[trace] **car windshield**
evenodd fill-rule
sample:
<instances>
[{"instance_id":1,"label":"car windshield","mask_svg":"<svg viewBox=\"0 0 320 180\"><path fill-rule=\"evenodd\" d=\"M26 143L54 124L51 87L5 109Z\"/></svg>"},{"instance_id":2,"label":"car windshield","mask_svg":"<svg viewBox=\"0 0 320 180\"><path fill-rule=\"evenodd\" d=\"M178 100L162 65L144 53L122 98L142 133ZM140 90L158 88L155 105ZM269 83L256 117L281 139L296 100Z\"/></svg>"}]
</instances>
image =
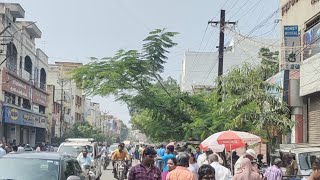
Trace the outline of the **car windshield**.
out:
<instances>
[{"instance_id":1,"label":"car windshield","mask_svg":"<svg viewBox=\"0 0 320 180\"><path fill-rule=\"evenodd\" d=\"M320 156L320 152L309 152L305 153L300 153L299 156L299 161L300 169L303 170L308 170L312 169L312 165L316 158Z\"/></svg>"},{"instance_id":2,"label":"car windshield","mask_svg":"<svg viewBox=\"0 0 320 180\"><path fill-rule=\"evenodd\" d=\"M59 161L55 160L35 159L13 158L1 158L0 161L0 179L4 179L25 180L58 180L59 178L59 165L60 165Z\"/></svg>"}]
</instances>

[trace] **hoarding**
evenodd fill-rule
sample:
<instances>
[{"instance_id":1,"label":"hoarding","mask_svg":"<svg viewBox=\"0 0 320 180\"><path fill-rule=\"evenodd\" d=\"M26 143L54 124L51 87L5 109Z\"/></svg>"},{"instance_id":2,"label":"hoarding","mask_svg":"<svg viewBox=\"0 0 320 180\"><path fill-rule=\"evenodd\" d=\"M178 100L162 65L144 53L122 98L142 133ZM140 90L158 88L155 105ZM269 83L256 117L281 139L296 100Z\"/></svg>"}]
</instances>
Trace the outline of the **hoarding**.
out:
<instances>
[{"instance_id":1,"label":"hoarding","mask_svg":"<svg viewBox=\"0 0 320 180\"><path fill-rule=\"evenodd\" d=\"M316 54L320 53L320 23L319 23L313 27L306 32L304 33L303 38L303 43L304 47L303 54L303 60L305 60L315 55Z\"/></svg>"},{"instance_id":2,"label":"hoarding","mask_svg":"<svg viewBox=\"0 0 320 180\"><path fill-rule=\"evenodd\" d=\"M283 38L284 36L283 42L283 46L281 56L281 69L283 70L287 70L300 69L301 55L301 51L299 29L297 25L292 25L294 26L284 26L283 29Z\"/></svg>"}]
</instances>

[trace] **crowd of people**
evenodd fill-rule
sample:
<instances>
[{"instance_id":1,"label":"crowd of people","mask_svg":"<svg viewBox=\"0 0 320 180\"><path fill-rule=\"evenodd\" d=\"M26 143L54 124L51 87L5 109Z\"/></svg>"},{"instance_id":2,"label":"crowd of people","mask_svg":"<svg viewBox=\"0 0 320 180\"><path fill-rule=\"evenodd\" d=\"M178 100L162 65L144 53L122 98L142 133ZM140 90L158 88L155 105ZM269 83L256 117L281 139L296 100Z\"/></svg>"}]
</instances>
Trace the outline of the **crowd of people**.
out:
<instances>
[{"instance_id":1,"label":"crowd of people","mask_svg":"<svg viewBox=\"0 0 320 180\"><path fill-rule=\"evenodd\" d=\"M12 143L4 143L0 144L0 157L4 156L5 155L11 153L19 153L29 151L43 151L56 152L58 148L58 146L56 145L52 145L48 143L43 143L45 142L40 143L34 147L33 147L29 144L18 144L17 146L14 140Z\"/></svg>"},{"instance_id":2,"label":"crowd of people","mask_svg":"<svg viewBox=\"0 0 320 180\"><path fill-rule=\"evenodd\" d=\"M172 145L161 145L157 147L147 146L136 146L133 154L135 159L139 159L141 163L135 166L130 169L128 179L131 180L147 180L151 179L164 180L201 180L205 179L216 180L281 180L286 176L293 176L297 174L297 163L292 155L287 156L284 161L279 158L273 160L272 166L266 167L261 165L263 156L261 154L257 155L253 149L247 149L245 153L240 156L239 157L235 151L223 157L222 154L213 152L210 148L203 151L197 146L193 152L189 148L181 150L179 147ZM320 179L320 161L318 160L313 163L313 171L309 178L310 180ZM281 167L287 167L284 174Z\"/></svg>"}]
</instances>

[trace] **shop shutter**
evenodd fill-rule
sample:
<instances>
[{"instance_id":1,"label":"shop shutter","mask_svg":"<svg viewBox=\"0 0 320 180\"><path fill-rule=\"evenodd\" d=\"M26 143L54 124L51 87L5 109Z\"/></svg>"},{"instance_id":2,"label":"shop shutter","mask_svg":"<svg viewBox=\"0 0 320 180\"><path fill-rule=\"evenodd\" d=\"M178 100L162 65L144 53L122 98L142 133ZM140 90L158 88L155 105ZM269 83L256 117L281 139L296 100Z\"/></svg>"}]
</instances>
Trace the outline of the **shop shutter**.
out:
<instances>
[{"instance_id":1,"label":"shop shutter","mask_svg":"<svg viewBox=\"0 0 320 180\"><path fill-rule=\"evenodd\" d=\"M320 100L319 96L312 96L310 97L309 114L309 143L320 143Z\"/></svg>"}]
</instances>

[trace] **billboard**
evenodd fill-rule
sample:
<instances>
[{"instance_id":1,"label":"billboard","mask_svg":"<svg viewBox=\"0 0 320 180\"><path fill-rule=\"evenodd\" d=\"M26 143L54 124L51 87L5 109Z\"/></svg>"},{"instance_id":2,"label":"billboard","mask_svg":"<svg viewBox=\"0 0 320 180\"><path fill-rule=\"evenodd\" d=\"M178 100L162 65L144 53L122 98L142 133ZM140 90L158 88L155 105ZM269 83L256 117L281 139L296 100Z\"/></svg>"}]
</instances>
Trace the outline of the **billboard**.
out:
<instances>
[{"instance_id":1,"label":"billboard","mask_svg":"<svg viewBox=\"0 0 320 180\"><path fill-rule=\"evenodd\" d=\"M291 26L284 26L283 29L283 46L281 56L281 69L284 70L300 69L301 56L300 49L300 40L299 29L297 25L293 25Z\"/></svg>"},{"instance_id":2,"label":"billboard","mask_svg":"<svg viewBox=\"0 0 320 180\"><path fill-rule=\"evenodd\" d=\"M315 55L316 54L320 53L320 40L319 42L320 36L320 23L319 23L313 27L306 32L304 33L303 38L303 43L304 47L303 54L303 60L307 59Z\"/></svg>"}]
</instances>

